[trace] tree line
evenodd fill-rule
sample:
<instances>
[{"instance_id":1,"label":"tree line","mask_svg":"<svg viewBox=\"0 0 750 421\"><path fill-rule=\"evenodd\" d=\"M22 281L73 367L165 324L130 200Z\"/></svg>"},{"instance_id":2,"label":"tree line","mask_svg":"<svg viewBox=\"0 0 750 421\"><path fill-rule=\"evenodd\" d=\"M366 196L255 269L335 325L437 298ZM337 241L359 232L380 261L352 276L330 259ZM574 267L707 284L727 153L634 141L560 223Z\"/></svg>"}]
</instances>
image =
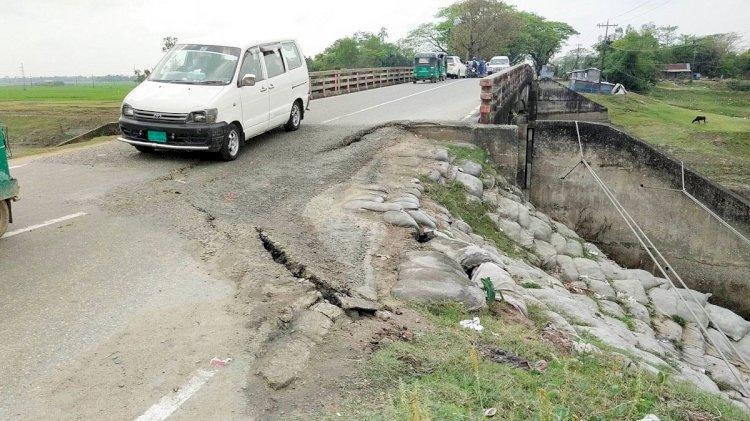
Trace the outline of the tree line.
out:
<instances>
[{"instance_id":1,"label":"tree line","mask_svg":"<svg viewBox=\"0 0 750 421\"><path fill-rule=\"evenodd\" d=\"M409 32L406 37L395 43L385 41L388 33L383 28L378 34L359 32L352 36L339 39L321 53L307 60L310 70L327 70L366 67L411 66L415 52L438 51L458 56L465 60L476 57L486 59L496 55L507 55L514 63L530 57L539 68L547 63L569 37L578 33L570 26L562 22L549 21L538 15L520 10L499 0L461 0L437 11L434 21L421 24Z\"/></svg>"},{"instance_id":2,"label":"tree line","mask_svg":"<svg viewBox=\"0 0 750 421\"><path fill-rule=\"evenodd\" d=\"M669 63L690 63L692 73L699 73L704 77L750 79L750 49L743 51L740 47L741 37L735 33L725 33L702 36L678 34L678 27L672 26L658 27L652 24L646 24L639 29L628 27L597 43L590 49L580 49L571 51L553 60L559 77L576 68L600 67L603 55L603 75L610 82L621 83L631 90L644 91L653 86Z\"/></svg>"}]
</instances>

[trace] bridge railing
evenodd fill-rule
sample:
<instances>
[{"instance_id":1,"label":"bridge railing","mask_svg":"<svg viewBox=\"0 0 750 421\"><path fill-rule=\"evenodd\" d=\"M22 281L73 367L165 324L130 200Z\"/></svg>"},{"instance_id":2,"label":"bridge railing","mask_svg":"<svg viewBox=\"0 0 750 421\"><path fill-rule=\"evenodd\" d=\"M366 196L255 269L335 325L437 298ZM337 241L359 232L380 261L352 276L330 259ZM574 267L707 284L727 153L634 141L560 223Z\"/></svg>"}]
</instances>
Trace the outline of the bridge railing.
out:
<instances>
[{"instance_id":1,"label":"bridge railing","mask_svg":"<svg viewBox=\"0 0 750 421\"><path fill-rule=\"evenodd\" d=\"M510 123L508 116L510 115L513 105L519 98L523 96L523 92L531 84L535 77L535 71L529 64L521 63L498 73L485 77L480 80L481 93L480 94L481 101L480 110L480 123L489 124L505 124Z\"/></svg>"},{"instance_id":2,"label":"bridge railing","mask_svg":"<svg viewBox=\"0 0 750 421\"><path fill-rule=\"evenodd\" d=\"M386 86L411 82L413 79L413 67L389 67L387 68L372 68L350 69L310 72L311 93L313 99L337 95Z\"/></svg>"}]
</instances>

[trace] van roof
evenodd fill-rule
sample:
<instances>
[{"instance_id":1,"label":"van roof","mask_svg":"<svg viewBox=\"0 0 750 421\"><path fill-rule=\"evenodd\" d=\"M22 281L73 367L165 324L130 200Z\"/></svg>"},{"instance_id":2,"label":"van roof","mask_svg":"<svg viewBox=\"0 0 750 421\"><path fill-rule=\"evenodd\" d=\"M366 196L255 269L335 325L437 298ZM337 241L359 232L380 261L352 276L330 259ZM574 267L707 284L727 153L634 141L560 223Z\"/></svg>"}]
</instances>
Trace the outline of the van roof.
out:
<instances>
[{"instance_id":1,"label":"van roof","mask_svg":"<svg viewBox=\"0 0 750 421\"><path fill-rule=\"evenodd\" d=\"M496 59L496 58L500 59L505 58L503 59L508 59L508 57L506 56L494 56L490 59L493 60L491 59Z\"/></svg>"},{"instance_id":2,"label":"van roof","mask_svg":"<svg viewBox=\"0 0 750 421\"><path fill-rule=\"evenodd\" d=\"M187 44L210 45L232 47L236 47L244 50L251 47L259 45L285 42L289 42L291 41L296 43L298 48L300 48L299 44L294 38L277 38L261 40L231 38L209 37L207 38L201 38L182 40L178 40L178 44Z\"/></svg>"}]
</instances>

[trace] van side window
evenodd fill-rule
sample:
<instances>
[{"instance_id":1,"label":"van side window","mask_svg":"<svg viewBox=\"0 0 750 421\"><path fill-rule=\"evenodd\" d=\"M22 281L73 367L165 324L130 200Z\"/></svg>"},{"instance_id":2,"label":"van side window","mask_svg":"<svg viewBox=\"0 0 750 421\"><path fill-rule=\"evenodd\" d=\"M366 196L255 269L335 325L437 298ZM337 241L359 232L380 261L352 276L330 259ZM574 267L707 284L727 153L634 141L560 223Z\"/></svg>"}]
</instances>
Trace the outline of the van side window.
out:
<instances>
[{"instance_id":1,"label":"van side window","mask_svg":"<svg viewBox=\"0 0 750 421\"><path fill-rule=\"evenodd\" d=\"M263 51L264 59L269 79L282 74L285 72L283 61L280 54L279 50L275 49L271 51Z\"/></svg>"},{"instance_id":2,"label":"van side window","mask_svg":"<svg viewBox=\"0 0 750 421\"><path fill-rule=\"evenodd\" d=\"M240 80L245 74L254 74L256 77L256 82L264 80L263 70L260 59L260 51L256 48L252 48L246 52L244 61L240 70L239 75Z\"/></svg>"},{"instance_id":3,"label":"van side window","mask_svg":"<svg viewBox=\"0 0 750 421\"><path fill-rule=\"evenodd\" d=\"M295 44L291 42L287 42L282 44L282 53L290 69L294 69L298 68L302 66L302 59L301 59L297 48Z\"/></svg>"}]
</instances>

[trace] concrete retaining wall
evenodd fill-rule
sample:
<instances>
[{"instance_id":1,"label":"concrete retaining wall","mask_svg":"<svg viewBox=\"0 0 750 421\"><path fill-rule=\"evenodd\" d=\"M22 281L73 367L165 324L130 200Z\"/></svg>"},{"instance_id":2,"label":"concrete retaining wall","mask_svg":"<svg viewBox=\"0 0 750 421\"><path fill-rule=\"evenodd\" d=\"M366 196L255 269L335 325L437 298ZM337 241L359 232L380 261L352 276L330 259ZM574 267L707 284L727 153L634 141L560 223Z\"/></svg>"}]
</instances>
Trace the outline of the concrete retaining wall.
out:
<instances>
[{"instance_id":1,"label":"concrete retaining wall","mask_svg":"<svg viewBox=\"0 0 750 421\"><path fill-rule=\"evenodd\" d=\"M408 124L407 129L418 135L433 139L454 142L464 142L474 144L485 149L500 167L502 175L512 182L516 179L517 175L524 165L522 159L524 155L522 146L525 146L525 142L519 142L519 127L514 125L497 125L461 124L445 123L439 124L431 123Z\"/></svg>"},{"instance_id":2,"label":"concrete retaining wall","mask_svg":"<svg viewBox=\"0 0 750 421\"><path fill-rule=\"evenodd\" d=\"M746 317L750 317L750 247L679 191L668 190L681 188L680 163L642 141L607 125L592 123L580 123L585 156L595 170L687 283L693 288L714 294L712 302L732 309ZM584 167L580 166L565 178L561 179L580 160L574 122L536 122L532 158L530 199L535 205L555 218L575 227L576 231L602 248L622 265L654 270L653 264L628 228ZM686 189L745 235L750 236L750 203L686 168Z\"/></svg>"},{"instance_id":3,"label":"concrete retaining wall","mask_svg":"<svg viewBox=\"0 0 750 421\"><path fill-rule=\"evenodd\" d=\"M536 120L576 120L580 121L609 122L608 109L601 105L588 99L580 94L555 81L549 80L540 80L535 83L534 91L536 102Z\"/></svg>"}]
</instances>

